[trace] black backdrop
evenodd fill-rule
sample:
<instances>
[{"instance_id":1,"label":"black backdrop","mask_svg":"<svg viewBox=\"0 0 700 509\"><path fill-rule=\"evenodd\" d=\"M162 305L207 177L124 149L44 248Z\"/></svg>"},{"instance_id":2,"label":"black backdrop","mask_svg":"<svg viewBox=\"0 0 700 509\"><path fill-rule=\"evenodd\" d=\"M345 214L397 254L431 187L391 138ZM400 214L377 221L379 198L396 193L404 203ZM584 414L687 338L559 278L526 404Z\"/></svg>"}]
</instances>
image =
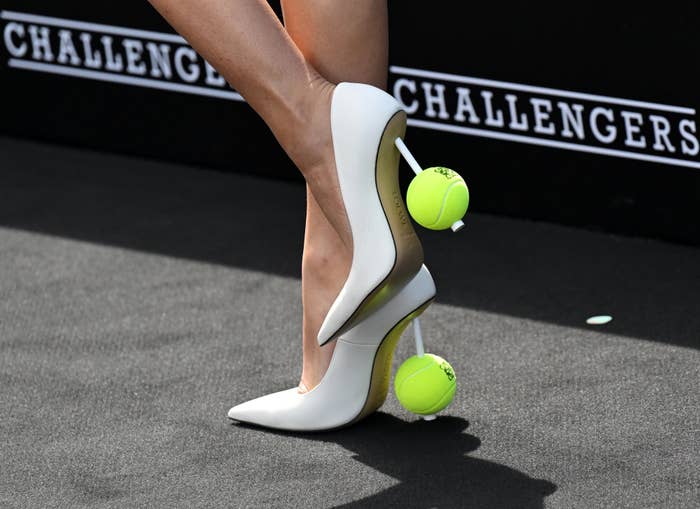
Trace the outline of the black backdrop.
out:
<instances>
[{"instance_id":1,"label":"black backdrop","mask_svg":"<svg viewBox=\"0 0 700 509\"><path fill-rule=\"evenodd\" d=\"M691 110L700 106L698 63L698 12L695 2L667 2L645 8L641 3L593 3L395 2L390 2L391 65L634 100L682 106ZM413 127L408 135L412 151L425 166L440 164L457 169L466 177L472 193L471 209L696 244L700 244L700 169L523 143ZM277 178L300 178L262 122L241 102L10 68L7 41L0 55L0 77L3 99L0 133L86 147L203 165L229 171L244 171ZM0 0L0 9L160 32L173 32L147 2L130 0L111 3L78 1ZM676 113L667 113L674 130L676 154L658 153L698 165L700 157L681 154ZM642 130L651 144L648 117ZM426 119L423 100L416 118ZM655 155L649 148L630 152ZM401 73L391 73L390 84L394 84ZM680 116L695 122L693 111ZM624 149L619 138L611 147ZM475 104L480 89L471 91ZM475 107L483 120L483 105ZM531 95L520 98L523 107Z\"/></svg>"}]
</instances>

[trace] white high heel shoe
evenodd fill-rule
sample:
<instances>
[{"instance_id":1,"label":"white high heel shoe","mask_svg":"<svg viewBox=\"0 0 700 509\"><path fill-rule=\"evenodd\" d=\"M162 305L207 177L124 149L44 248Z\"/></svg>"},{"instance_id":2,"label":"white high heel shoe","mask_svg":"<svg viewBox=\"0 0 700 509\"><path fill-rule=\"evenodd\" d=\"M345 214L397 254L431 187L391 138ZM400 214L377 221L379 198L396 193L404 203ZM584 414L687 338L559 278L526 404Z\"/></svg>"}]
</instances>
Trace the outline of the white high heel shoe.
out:
<instances>
[{"instance_id":1,"label":"white high heel shoe","mask_svg":"<svg viewBox=\"0 0 700 509\"><path fill-rule=\"evenodd\" d=\"M354 423L378 409L386 398L390 380L393 351L402 333L412 320L418 317L429 305L435 297L435 285L427 268L423 265L419 272L396 295L337 340L329 368L318 385L306 393L300 393L294 388L266 395L235 406L228 413L229 418L242 422L278 429L298 431L316 431L332 429Z\"/></svg>"},{"instance_id":2,"label":"white high heel shoe","mask_svg":"<svg viewBox=\"0 0 700 509\"><path fill-rule=\"evenodd\" d=\"M318 342L323 345L351 328L368 313L390 298L419 271L423 260L422 248L408 216L399 186L398 176L399 152L395 145L395 140L404 136L406 127L406 115L394 97L379 89L369 85L354 83L340 83L335 88L331 105L331 130L338 180L353 239L353 255L351 267L346 281L326 316L318 334Z\"/></svg>"}]
</instances>

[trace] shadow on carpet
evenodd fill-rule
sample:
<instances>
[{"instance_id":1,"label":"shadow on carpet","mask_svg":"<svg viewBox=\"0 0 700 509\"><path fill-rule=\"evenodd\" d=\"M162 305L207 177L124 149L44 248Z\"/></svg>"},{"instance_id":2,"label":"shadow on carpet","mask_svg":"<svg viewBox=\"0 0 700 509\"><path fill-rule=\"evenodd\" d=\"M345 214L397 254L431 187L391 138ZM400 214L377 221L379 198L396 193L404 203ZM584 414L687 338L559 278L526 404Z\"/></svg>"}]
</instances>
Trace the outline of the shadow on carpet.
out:
<instances>
[{"instance_id":1,"label":"shadow on carpet","mask_svg":"<svg viewBox=\"0 0 700 509\"><path fill-rule=\"evenodd\" d=\"M558 487L550 481L532 478L523 473L504 465L468 456L480 447L481 441L477 437L463 432L469 425L468 421L458 417L444 416L432 422L420 420L407 422L384 412L377 412L356 425L336 431L303 434L263 430L271 434L296 437L338 444L355 455L355 459L373 469L397 480L397 484L370 497L339 506L343 508L380 507L475 507L483 509L501 509L505 507L517 507L521 509L544 508L544 498L554 493ZM241 427L261 429L247 424L234 424Z\"/></svg>"}]
</instances>

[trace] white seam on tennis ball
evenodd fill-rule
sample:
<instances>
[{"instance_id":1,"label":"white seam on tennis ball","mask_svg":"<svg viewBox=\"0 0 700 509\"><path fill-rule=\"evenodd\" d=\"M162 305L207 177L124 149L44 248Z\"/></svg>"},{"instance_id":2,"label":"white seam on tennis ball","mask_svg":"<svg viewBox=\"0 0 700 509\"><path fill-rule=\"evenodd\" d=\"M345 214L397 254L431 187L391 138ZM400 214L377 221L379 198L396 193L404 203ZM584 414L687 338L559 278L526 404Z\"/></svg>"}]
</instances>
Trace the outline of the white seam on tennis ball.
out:
<instances>
[{"instance_id":1,"label":"white seam on tennis ball","mask_svg":"<svg viewBox=\"0 0 700 509\"><path fill-rule=\"evenodd\" d=\"M423 368L419 369L419 370L414 372L403 380L397 389L399 391L406 381L410 378L423 371L432 367L432 364L429 364Z\"/></svg>"},{"instance_id":2,"label":"white seam on tennis ball","mask_svg":"<svg viewBox=\"0 0 700 509\"><path fill-rule=\"evenodd\" d=\"M452 387L449 387L437 400L437 402L443 401L442 400L446 394L452 390ZM427 408L431 408L436 405L435 404L435 403L433 403L433 405ZM420 411L423 412L424 412L428 409L424 409ZM455 390L456 388L456 383L455 385Z\"/></svg>"},{"instance_id":3,"label":"white seam on tennis ball","mask_svg":"<svg viewBox=\"0 0 700 509\"><path fill-rule=\"evenodd\" d=\"M440 221L444 208L447 198L452 187L460 182L461 181L457 180L448 186L448 187L445 191L443 197L443 199L440 210L435 221L428 226L433 226Z\"/></svg>"}]
</instances>

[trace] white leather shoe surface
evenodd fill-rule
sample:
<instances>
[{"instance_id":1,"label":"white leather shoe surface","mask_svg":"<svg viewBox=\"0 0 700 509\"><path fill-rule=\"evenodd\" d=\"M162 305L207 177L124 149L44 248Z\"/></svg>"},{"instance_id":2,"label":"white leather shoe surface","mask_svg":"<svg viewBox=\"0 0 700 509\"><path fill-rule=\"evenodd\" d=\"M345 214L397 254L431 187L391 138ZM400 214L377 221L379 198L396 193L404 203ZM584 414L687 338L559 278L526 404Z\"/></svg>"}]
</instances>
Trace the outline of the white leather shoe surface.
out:
<instances>
[{"instance_id":1,"label":"white leather shoe surface","mask_svg":"<svg viewBox=\"0 0 700 509\"><path fill-rule=\"evenodd\" d=\"M331 429L350 423L359 416L368 398L375 357L381 343L397 323L434 297L435 286L429 271L423 266L416 276L395 296L383 306L338 339L328 370L319 384L310 391L300 394L296 387L257 398L231 408L228 414L229 418L266 427L298 431L315 431Z\"/></svg>"},{"instance_id":2,"label":"white leather shoe surface","mask_svg":"<svg viewBox=\"0 0 700 509\"><path fill-rule=\"evenodd\" d=\"M410 238L411 246L417 246L418 252L412 257L413 267L409 267L410 274L397 286L397 290L418 271L422 262L422 250L408 219L404 217L403 232L391 232L390 216L397 213L397 206L406 215L402 197L394 191L391 204L383 203L380 194L380 181L388 183L389 192L394 186L398 191L398 152L393 145L393 138L389 141L391 150L396 151L395 164L386 165L386 148L380 151L380 146L388 126L397 114L403 114L399 103L390 95L372 86L354 83L340 83L336 88L332 99L331 112L331 127L338 179L353 238L353 256L348 278L325 318L318 335L319 344L323 344L351 327L359 316L355 315L371 294L385 283L388 276L398 269L396 264L405 263L406 257L397 257L397 246L403 245L395 241L395 234Z\"/></svg>"}]
</instances>

